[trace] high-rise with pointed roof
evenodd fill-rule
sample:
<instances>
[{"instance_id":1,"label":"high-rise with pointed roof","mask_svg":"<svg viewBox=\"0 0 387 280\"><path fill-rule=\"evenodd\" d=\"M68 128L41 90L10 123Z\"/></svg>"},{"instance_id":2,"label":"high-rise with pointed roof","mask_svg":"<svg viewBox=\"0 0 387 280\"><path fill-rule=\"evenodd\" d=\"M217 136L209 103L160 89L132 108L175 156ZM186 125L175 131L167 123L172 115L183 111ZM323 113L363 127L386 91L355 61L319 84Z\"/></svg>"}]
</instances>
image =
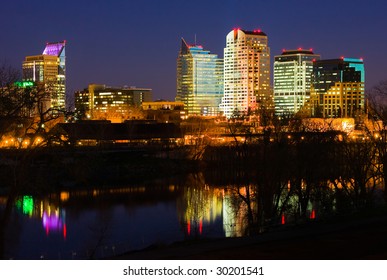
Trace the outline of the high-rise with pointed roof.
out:
<instances>
[{"instance_id":1,"label":"high-rise with pointed roof","mask_svg":"<svg viewBox=\"0 0 387 280\"><path fill-rule=\"evenodd\" d=\"M227 118L244 115L262 108L273 108L272 92L270 86L270 49L268 46L268 38L266 34L260 30L248 31L239 29L234 29L226 36L226 46L224 50L224 96L220 107L224 114Z\"/></svg>"},{"instance_id":2,"label":"high-rise with pointed roof","mask_svg":"<svg viewBox=\"0 0 387 280\"><path fill-rule=\"evenodd\" d=\"M189 116L215 116L219 114L219 106L223 93L223 60L219 58L217 54L212 54L201 46L196 44L192 45L187 44L185 40L182 38L180 51L177 60L177 88L176 101L183 102L187 111Z\"/></svg>"},{"instance_id":3,"label":"high-rise with pointed roof","mask_svg":"<svg viewBox=\"0 0 387 280\"><path fill-rule=\"evenodd\" d=\"M66 57L65 52L66 40L61 42L51 43L47 43L46 46L41 55L29 56L26 57L23 63L23 80L28 81L32 81L38 84L42 84L49 93L50 97L46 105L49 109L49 107L61 110L65 109L65 104L66 98L65 94L66 90Z\"/></svg>"}]
</instances>

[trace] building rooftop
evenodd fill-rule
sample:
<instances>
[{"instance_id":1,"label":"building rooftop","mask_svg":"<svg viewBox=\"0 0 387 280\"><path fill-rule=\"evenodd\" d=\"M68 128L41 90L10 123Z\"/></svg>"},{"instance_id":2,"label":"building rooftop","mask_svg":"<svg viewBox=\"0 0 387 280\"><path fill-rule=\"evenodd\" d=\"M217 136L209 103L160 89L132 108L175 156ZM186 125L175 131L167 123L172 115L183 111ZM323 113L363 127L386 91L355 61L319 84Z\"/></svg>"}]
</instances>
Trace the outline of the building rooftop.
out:
<instances>
[{"instance_id":1,"label":"building rooftop","mask_svg":"<svg viewBox=\"0 0 387 280\"><path fill-rule=\"evenodd\" d=\"M267 36L267 34L263 32L259 29L251 31L242 30L242 29L240 30L246 34L253 35Z\"/></svg>"},{"instance_id":2,"label":"building rooftop","mask_svg":"<svg viewBox=\"0 0 387 280\"><path fill-rule=\"evenodd\" d=\"M301 49L298 49L294 50L283 50L282 55L286 55L303 54L307 54L311 55L314 54L312 50L310 49L311 50Z\"/></svg>"},{"instance_id":3,"label":"building rooftop","mask_svg":"<svg viewBox=\"0 0 387 280\"><path fill-rule=\"evenodd\" d=\"M62 52L65 46L66 42L67 41L62 41L64 42L47 43L45 48L43 52L44 55L48 55L59 56Z\"/></svg>"}]
</instances>

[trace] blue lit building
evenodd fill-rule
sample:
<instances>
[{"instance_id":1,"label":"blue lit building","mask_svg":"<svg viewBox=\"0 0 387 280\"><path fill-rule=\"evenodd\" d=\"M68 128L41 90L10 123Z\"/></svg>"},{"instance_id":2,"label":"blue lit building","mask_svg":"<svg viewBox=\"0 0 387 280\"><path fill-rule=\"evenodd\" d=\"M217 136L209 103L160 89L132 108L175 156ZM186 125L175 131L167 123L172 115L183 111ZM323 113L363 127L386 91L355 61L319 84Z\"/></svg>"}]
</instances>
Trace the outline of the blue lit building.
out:
<instances>
[{"instance_id":1,"label":"blue lit building","mask_svg":"<svg viewBox=\"0 0 387 280\"><path fill-rule=\"evenodd\" d=\"M217 54L211 54L210 51L204 50L202 46L198 45L188 45L183 38L181 42L181 48L177 60L177 87L176 102L183 102L188 115L189 116L215 116L219 114L219 106L223 93L223 59L219 58Z\"/></svg>"}]
</instances>

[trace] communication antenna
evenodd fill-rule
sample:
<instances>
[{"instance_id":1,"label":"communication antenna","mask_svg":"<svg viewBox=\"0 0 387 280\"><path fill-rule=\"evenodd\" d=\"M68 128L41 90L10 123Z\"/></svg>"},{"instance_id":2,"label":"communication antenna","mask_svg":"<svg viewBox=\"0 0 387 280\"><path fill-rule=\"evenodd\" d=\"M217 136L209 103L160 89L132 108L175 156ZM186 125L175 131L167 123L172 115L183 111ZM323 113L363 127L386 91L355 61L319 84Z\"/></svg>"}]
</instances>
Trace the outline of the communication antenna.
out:
<instances>
[{"instance_id":1,"label":"communication antenna","mask_svg":"<svg viewBox=\"0 0 387 280\"><path fill-rule=\"evenodd\" d=\"M197 45L196 38L196 32L195 34L194 39L195 47Z\"/></svg>"}]
</instances>

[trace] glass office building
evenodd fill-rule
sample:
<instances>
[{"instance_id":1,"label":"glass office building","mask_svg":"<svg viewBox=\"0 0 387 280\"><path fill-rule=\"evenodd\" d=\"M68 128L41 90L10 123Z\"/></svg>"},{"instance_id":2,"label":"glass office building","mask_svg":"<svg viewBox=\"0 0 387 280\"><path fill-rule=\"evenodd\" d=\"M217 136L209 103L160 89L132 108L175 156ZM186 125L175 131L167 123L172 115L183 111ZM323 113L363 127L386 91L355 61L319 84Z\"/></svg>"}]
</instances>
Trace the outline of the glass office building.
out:
<instances>
[{"instance_id":1,"label":"glass office building","mask_svg":"<svg viewBox=\"0 0 387 280\"><path fill-rule=\"evenodd\" d=\"M281 55L275 56L274 61L274 96L275 114L279 116L290 116L299 112L309 100L310 96L311 77L313 70L313 62L321 59L319 54L314 54L312 50L296 49L298 50L284 50Z\"/></svg>"},{"instance_id":2,"label":"glass office building","mask_svg":"<svg viewBox=\"0 0 387 280\"><path fill-rule=\"evenodd\" d=\"M223 93L223 60L215 54L211 54L210 51L204 50L202 46L198 45L188 45L184 39L182 39L180 51L177 60L177 88L176 101L184 103L188 116L215 116L219 114L219 106Z\"/></svg>"},{"instance_id":3,"label":"glass office building","mask_svg":"<svg viewBox=\"0 0 387 280\"><path fill-rule=\"evenodd\" d=\"M355 118L360 116L365 111L365 99L364 92L365 74L364 63L362 59L348 58L341 58L339 59L322 60L314 62L312 79L311 96L311 112L313 117L339 117L344 118L351 117Z\"/></svg>"}]
</instances>

